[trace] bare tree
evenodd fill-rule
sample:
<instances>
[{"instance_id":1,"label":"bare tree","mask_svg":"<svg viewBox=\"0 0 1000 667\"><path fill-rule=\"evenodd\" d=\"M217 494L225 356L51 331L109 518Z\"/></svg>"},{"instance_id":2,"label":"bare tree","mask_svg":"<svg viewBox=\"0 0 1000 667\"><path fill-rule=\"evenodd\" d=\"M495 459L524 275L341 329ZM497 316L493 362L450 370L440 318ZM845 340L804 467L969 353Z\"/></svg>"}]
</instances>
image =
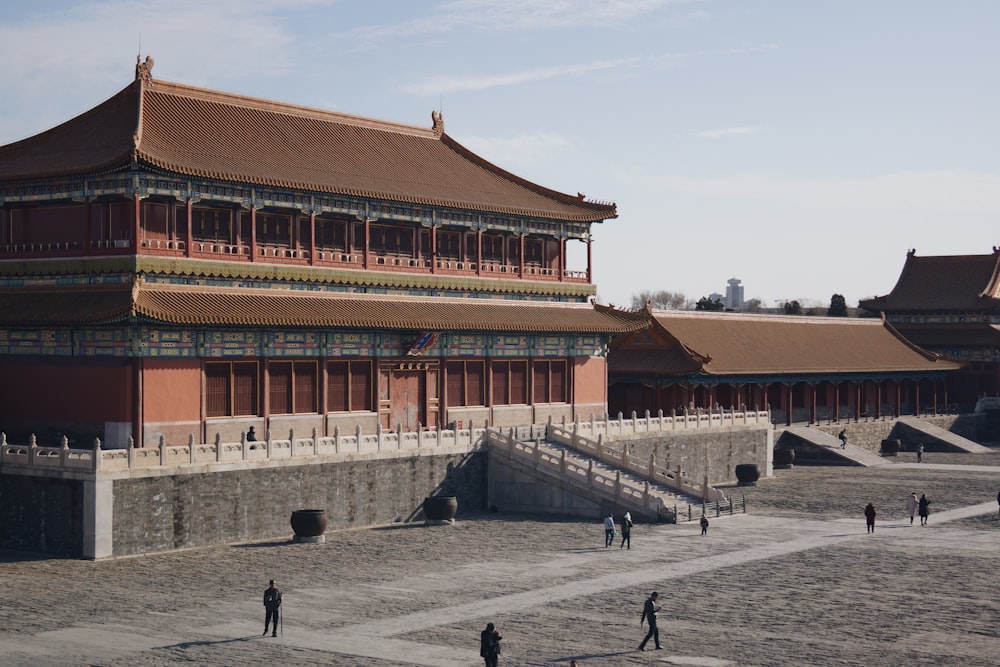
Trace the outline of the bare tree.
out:
<instances>
[{"instance_id":1,"label":"bare tree","mask_svg":"<svg viewBox=\"0 0 1000 667\"><path fill-rule=\"evenodd\" d=\"M664 290L654 291L646 290L632 296L632 309L637 310L644 308L647 303L651 303L654 309L670 310L687 309L691 308L691 304L683 293Z\"/></svg>"}]
</instances>

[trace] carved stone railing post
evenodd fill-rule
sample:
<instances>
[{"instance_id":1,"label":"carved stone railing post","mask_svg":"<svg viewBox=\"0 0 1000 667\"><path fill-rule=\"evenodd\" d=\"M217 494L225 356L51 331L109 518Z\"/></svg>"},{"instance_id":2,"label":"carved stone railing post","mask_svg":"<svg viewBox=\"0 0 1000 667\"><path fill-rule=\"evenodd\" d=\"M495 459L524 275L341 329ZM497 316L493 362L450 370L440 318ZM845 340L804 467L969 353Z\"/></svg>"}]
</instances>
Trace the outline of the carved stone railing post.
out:
<instances>
[{"instance_id":1,"label":"carved stone railing post","mask_svg":"<svg viewBox=\"0 0 1000 667\"><path fill-rule=\"evenodd\" d=\"M566 449L562 449L560 457L560 472L565 475L566 472Z\"/></svg>"},{"instance_id":2,"label":"carved stone railing post","mask_svg":"<svg viewBox=\"0 0 1000 667\"><path fill-rule=\"evenodd\" d=\"M383 431L381 423L379 423L376 430L377 440L377 450L381 451L383 444ZM360 446L360 440L359 443Z\"/></svg>"},{"instance_id":3,"label":"carved stone railing post","mask_svg":"<svg viewBox=\"0 0 1000 667\"><path fill-rule=\"evenodd\" d=\"M621 470L616 470L615 482L615 486L614 491L616 498L621 496Z\"/></svg>"},{"instance_id":4,"label":"carved stone railing post","mask_svg":"<svg viewBox=\"0 0 1000 667\"><path fill-rule=\"evenodd\" d=\"M587 476L588 486L593 486L593 459L588 460L588 465Z\"/></svg>"},{"instance_id":5,"label":"carved stone railing post","mask_svg":"<svg viewBox=\"0 0 1000 667\"><path fill-rule=\"evenodd\" d=\"M67 436L63 435L61 439L60 458L60 467L65 467L68 457L69 449L68 440Z\"/></svg>"},{"instance_id":6,"label":"carved stone railing post","mask_svg":"<svg viewBox=\"0 0 1000 667\"><path fill-rule=\"evenodd\" d=\"M403 437L402 433L403 433L401 424L397 424L396 433L397 449L402 449Z\"/></svg>"},{"instance_id":7,"label":"carved stone railing post","mask_svg":"<svg viewBox=\"0 0 1000 667\"><path fill-rule=\"evenodd\" d=\"M357 423L355 430L356 446L358 451L360 451L361 443L362 432L361 425Z\"/></svg>"},{"instance_id":8,"label":"carved stone railing post","mask_svg":"<svg viewBox=\"0 0 1000 667\"><path fill-rule=\"evenodd\" d=\"M312 431L312 435L313 455L319 455L319 440L317 431L316 427L313 427Z\"/></svg>"},{"instance_id":9,"label":"carved stone railing post","mask_svg":"<svg viewBox=\"0 0 1000 667\"><path fill-rule=\"evenodd\" d=\"M166 466L166 449L165 440L161 439L158 444L159 450L159 457L161 466ZM129 451L133 450L130 442Z\"/></svg>"},{"instance_id":10,"label":"carved stone railing post","mask_svg":"<svg viewBox=\"0 0 1000 667\"><path fill-rule=\"evenodd\" d=\"M436 445L439 449L442 443L442 427L440 421L436 424Z\"/></svg>"},{"instance_id":11,"label":"carved stone railing post","mask_svg":"<svg viewBox=\"0 0 1000 667\"><path fill-rule=\"evenodd\" d=\"M422 425L418 420L417 425L417 447L419 450L422 446L422 433L423 429Z\"/></svg>"},{"instance_id":12,"label":"carved stone railing post","mask_svg":"<svg viewBox=\"0 0 1000 667\"><path fill-rule=\"evenodd\" d=\"M265 434L266 448L266 455L267 459L271 459L272 455L272 449L273 445L270 428L269 430L268 428Z\"/></svg>"},{"instance_id":13,"label":"carved stone railing post","mask_svg":"<svg viewBox=\"0 0 1000 667\"><path fill-rule=\"evenodd\" d=\"M341 449L340 432L340 428L338 424L334 429L334 453L339 454ZM360 429L360 426L357 427Z\"/></svg>"},{"instance_id":14,"label":"carved stone railing post","mask_svg":"<svg viewBox=\"0 0 1000 667\"><path fill-rule=\"evenodd\" d=\"M103 458L100 438L95 437L94 441L93 452L94 459L93 464L93 470L96 472L102 468L102 460ZM131 467L131 459L128 466Z\"/></svg>"},{"instance_id":15,"label":"carved stone railing post","mask_svg":"<svg viewBox=\"0 0 1000 667\"><path fill-rule=\"evenodd\" d=\"M246 439L246 433L241 431L240 445L241 443L241 456L244 461L248 458L249 446L248 442Z\"/></svg>"},{"instance_id":16,"label":"carved stone railing post","mask_svg":"<svg viewBox=\"0 0 1000 667\"><path fill-rule=\"evenodd\" d=\"M194 435L189 433L187 444L189 452L189 462L193 464L196 460L196 449L197 449L194 437Z\"/></svg>"},{"instance_id":17,"label":"carved stone railing post","mask_svg":"<svg viewBox=\"0 0 1000 667\"><path fill-rule=\"evenodd\" d=\"M289 435L290 449L289 447L290 454L290 458L294 458L296 453L295 448L295 442L294 429L289 429Z\"/></svg>"},{"instance_id":18,"label":"carved stone railing post","mask_svg":"<svg viewBox=\"0 0 1000 667\"><path fill-rule=\"evenodd\" d=\"M215 458L218 463L222 460L222 453L223 449L222 442L221 433L217 432L215 436Z\"/></svg>"},{"instance_id":19,"label":"carved stone railing post","mask_svg":"<svg viewBox=\"0 0 1000 667\"><path fill-rule=\"evenodd\" d=\"M655 464L655 454L650 454L649 462L648 467L648 471L647 475L649 479L655 479L655 473L656 469Z\"/></svg>"},{"instance_id":20,"label":"carved stone railing post","mask_svg":"<svg viewBox=\"0 0 1000 667\"><path fill-rule=\"evenodd\" d=\"M32 433L29 437L29 442L28 461L29 465L33 465L35 463L35 459L38 448L36 435Z\"/></svg>"}]
</instances>

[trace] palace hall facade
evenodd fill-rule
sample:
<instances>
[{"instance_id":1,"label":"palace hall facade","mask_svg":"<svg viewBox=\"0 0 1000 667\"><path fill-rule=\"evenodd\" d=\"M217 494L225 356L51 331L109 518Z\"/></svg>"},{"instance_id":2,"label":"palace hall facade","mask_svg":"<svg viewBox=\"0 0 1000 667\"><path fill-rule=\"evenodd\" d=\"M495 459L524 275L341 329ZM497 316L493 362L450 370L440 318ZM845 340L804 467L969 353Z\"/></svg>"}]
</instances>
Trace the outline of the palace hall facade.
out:
<instances>
[{"instance_id":1,"label":"palace hall facade","mask_svg":"<svg viewBox=\"0 0 1000 667\"><path fill-rule=\"evenodd\" d=\"M616 206L559 193L515 176L467 150L446 133L439 113L426 129L156 80L149 59L137 66L135 80L107 101L55 128L0 148L0 427L11 438L66 436L83 448L99 437L105 447L138 446L237 439L253 425L257 433L332 435L336 431L523 424L604 414L607 405L606 358L610 338L646 327L648 317L592 304L591 225L616 217Z\"/></svg>"},{"instance_id":2,"label":"palace hall facade","mask_svg":"<svg viewBox=\"0 0 1000 667\"><path fill-rule=\"evenodd\" d=\"M897 282L889 294L861 301L859 306L871 312L881 314L909 339L924 348L961 363L963 368L951 377L951 399L959 409L971 411L981 395L996 396L1000 393L1000 248L994 247L989 255L918 256L915 250L909 251Z\"/></svg>"},{"instance_id":3,"label":"palace hall facade","mask_svg":"<svg viewBox=\"0 0 1000 667\"><path fill-rule=\"evenodd\" d=\"M609 409L612 414L681 413L685 410L753 409L770 411L775 423L785 423L889 417L942 412L948 401L946 378L960 366L922 349L905 338L888 322L875 318L840 318L681 311L654 311L650 328L617 337L612 343L609 359Z\"/></svg>"}]
</instances>

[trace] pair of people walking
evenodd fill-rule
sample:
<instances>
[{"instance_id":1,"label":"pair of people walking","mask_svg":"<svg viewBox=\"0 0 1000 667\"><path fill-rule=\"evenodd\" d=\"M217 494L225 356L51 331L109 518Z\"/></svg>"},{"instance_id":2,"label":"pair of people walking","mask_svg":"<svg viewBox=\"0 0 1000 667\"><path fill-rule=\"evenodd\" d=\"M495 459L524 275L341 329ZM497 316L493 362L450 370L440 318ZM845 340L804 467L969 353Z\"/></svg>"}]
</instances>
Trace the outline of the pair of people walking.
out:
<instances>
[{"instance_id":1,"label":"pair of people walking","mask_svg":"<svg viewBox=\"0 0 1000 667\"><path fill-rule=\"evenodd\" d=\"M924 526L927 525L929 514L929 506L931 502L924 494L918 499L914 491L906 500L906 506L911 525L913 522L915 513L919 515L920 519L920 525Z\"/></svg>"},{"instance_id":2,"label":"pair of people walking","mask_svg":"<svg viewBox=\"0 0 1000 667\"><path fill-rule=\"evenodd\" d=\"M620 525L621 527L622 538L620 548L631 548L630 543L630 532L634 524L630 516L630 512L626 512L622 518ZM604 519L605 541L605 547L609 547L613 545L616 535L616 527L613 515L609 513Z\"/></svg>"}]
</instances>

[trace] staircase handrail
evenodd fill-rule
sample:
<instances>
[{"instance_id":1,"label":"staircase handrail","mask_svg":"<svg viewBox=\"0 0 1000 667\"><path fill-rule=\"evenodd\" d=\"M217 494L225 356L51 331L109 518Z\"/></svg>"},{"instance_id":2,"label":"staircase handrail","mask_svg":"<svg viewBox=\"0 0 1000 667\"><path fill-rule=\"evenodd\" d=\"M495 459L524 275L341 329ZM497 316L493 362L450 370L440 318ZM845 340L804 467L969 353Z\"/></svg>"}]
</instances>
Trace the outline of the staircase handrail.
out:
<instances>
[{"instance_id":1,"label":"staircase handrail","mask_svg":"<svg viewBox=\"0 0 1000 667\"><path fill-rule=\"evenodd\" d=\"M662 497L651 490L647 481L641 488L626 479L622 479L619 470L613 475L594 468L592 464L585 466L567 459L564 453L559 456L545 450L536 442L517 440L512 430L507 434L500 429L488 428L484 434L487 444L501 448L507 456L527 461L538 471L549 473L572 485L582 486L621 505L627 506L644 515L661 520L674 520L674 509L668 508Z\"/></svg>"},{"instance_id":2,"label":"staircase handrail","mask_svg":"<svg viewBox=\"0 0 1000 667\"><path fill-rule=\"evenodd\" d=\"M657 465L652 455L648 463L641 461L627 453L627 448L623 447L619 450L603 443L603 438L599 435L597 441L577 434L575 422L569 428L550 423L546 429L546 439L553 441L581 452L609 465L615 466L642 477L652 482L666 486L680 493L702 499L704 501L726 501L726 496L722 491L706 484L700 484L675 472Z\"/></svg>"}]
</instances>

